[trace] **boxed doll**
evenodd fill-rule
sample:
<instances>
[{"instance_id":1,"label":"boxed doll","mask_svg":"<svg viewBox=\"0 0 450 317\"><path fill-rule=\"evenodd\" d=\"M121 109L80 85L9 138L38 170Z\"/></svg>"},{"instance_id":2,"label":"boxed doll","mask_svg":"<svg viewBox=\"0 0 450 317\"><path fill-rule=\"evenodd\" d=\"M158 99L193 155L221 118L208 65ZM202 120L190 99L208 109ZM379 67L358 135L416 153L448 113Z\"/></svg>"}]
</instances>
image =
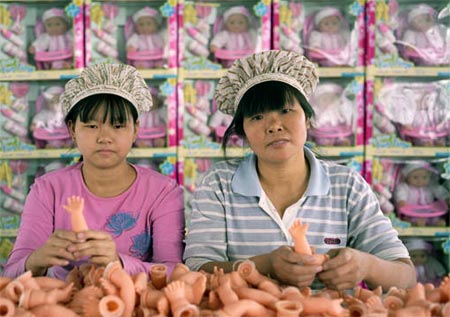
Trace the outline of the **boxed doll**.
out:
<instances>
[{"instance_id":1,"label":"boxed doll","mask_svg":"<svg viewBox=\"0 0 450 317\"><path fill-rule=\"evenodd\" d=\"M0 16L2 28L0 34L0 72L31 72L37 70L64 70L84 67L84 49L83 8L82 1L20 1L0 4Z\"/></svg>"},{"instance_id":2,"label":"boxed doll","mask_svg":"<svg viewBox=\"0 0 450 317\"><path fill-rule=\"evenodd\" d=\"M108 62L107 63L121 62L129 64L141 69L148 69L175 68L177 64L177 8L176 1L118 1L114 2L100 1L87 1L85 17L86 31L86 60L87 64Z\"/></svg>"},{"instance_id":3,"label":"boxed doll","mask_svg":"<svg viewBox=\"0 0 450 317\"><path fill-rule=\"evenodd\" d=\"M312 61L322 66L350 66L355 67L364 65L364 50L365 30L364 17L365 13L364 6L364 1L349 0L336 2L330 1L296 1L276 0L274 6L273 48L278 49L295 51L305 55Z\"/></svg>"}]
</instances>

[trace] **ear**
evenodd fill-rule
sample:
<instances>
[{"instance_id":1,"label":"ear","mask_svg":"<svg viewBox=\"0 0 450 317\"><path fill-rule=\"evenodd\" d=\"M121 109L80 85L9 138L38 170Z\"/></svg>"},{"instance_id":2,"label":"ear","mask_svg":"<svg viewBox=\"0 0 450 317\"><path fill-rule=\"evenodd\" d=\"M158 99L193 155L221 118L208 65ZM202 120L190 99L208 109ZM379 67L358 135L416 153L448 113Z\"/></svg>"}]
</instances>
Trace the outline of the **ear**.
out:
<instances>
[{"instance_id":1,"label":"ear","mask_svg":"<svg viewBox=\"0 0 450 317\"><path fill-rule=\"evenodd\" d=\"M137 138L137 134L139 130L140 125L140 121L138 120L137 119L134 125L134 129L133 142L135 142Z\"/></svg>"},{"instance_id":2,"label":"ear","mask_svg":"<svg viewBox=\"0 0 450 317\"><path fill-rule=\"evenodd\" d=\"M74 138L75 136L75 125L72 120L69 120L67 123L67 128L71 138Z\"/></svg>"},{"instance_id":3,"label":"ear","mask_svg":"<svg viewBox=\"0 0 450 317\"><path fill-rule=\"evenodd\" d=\"M311 128L311 122L310 118L307 118L306 121L306 128L309 129Z\"/></svg>"}]
</instances>

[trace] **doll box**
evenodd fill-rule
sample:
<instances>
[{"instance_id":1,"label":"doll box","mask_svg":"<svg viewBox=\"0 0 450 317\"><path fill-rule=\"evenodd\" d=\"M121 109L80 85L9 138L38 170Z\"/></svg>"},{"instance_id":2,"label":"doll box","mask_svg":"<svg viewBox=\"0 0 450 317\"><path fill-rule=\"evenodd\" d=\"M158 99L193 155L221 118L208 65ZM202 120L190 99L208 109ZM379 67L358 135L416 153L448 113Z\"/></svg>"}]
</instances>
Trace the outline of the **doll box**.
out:
<instances>
[{"instance_id":1,"label":"doll box","mask_svg":"<svg viewBox=\"0 0 450 317\"><path fill-rule=\"evenodd\" d=\"M80 68L84 67L84 51L83 8L82 1L15 1L14 3L4 2L0 4L0 23L2 27L0 33L0 72L33 72L37 70L56 70ZM51 33L49 27L53 28Z\"/></svg>"},{"instance_id":2,"label":"doll box","mask_svg":"<svg viewBox=\"0 0 450 317\"><path fill-rule=\"evenodd\" d=\"M331 1L324 1L319 3L315 1L297 1L275 0L273 4L274 15L273 20L273 49L278 49L294 51L305 55L312 61L324 67L333 67L346 66L355 67L364 65L365 33L365 8L364 1L351 0L341 1L337 4Z\"/></svg>"},{"instance_id":3,"label":"doll box","mask_svg":"<svg viewBox=\"0 0 450 317\"><path fill-rule=\"evenodd\" d=\"M88 0L85 9L86 41L86 61L87 65L104 62L109 63L120 62L129 64L141 69L162 69L175 68L177 64L177 6L176 1L117 1L113 2Z\"/></svg>"},{"instance_id":4,"label":"doll box","mask_svg":"<svg viewBox=\"0 0 450 317\"><path fill-rule=\"evenodd\" d=\"M188 71L211 70L217 70L227 68L238 58L257 52L271 49L271 6L268 0L258 1L228 1L224 2L214 1L209 2L197 1L181 1L179 13L179 64L181 68ZM240 28L229 28L230 24L240 25Z\"/></svg>"}]
</instances>

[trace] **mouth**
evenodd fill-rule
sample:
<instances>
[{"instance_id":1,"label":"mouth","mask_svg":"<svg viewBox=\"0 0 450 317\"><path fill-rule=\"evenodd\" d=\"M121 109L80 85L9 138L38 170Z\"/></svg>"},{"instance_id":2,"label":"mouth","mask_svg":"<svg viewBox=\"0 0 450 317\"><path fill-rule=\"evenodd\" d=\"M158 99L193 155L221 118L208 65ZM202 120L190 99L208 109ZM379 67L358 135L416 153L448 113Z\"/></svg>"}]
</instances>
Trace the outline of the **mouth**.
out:
<instances>
[{"instance_id":1,"label":"mouth","mask_svg":"<svg viewBox=\"0 0 450 317\"><path fill-rule=\"evenodd\" d=\"M279 139L272 141L268 143L268 146L273 146L278 147L276 146L281 146L289 142L287 139Z\"/></svg>"}]
</instances>

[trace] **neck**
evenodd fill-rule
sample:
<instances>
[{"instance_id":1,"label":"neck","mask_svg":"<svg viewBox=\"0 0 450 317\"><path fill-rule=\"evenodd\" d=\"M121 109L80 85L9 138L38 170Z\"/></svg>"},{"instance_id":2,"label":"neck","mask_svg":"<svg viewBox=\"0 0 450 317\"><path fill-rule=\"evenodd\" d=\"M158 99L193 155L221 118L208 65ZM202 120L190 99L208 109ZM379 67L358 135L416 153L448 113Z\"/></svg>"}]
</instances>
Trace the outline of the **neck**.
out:
<instances>
[{"instance_id":1,"label":"neck","mask_svg":"<svg viewBox=\"0 0 450 317\"><path fill-rule=\"evenodd\" d=\"M119 195L128 189L133 183L136 178L136 172L134 168L126 162L125 163L108 169L98 169L88 164L84 163L82 167L82 173L85 184L92 193L100 197L111 197Z\"/></svg>"}]
</instances>

